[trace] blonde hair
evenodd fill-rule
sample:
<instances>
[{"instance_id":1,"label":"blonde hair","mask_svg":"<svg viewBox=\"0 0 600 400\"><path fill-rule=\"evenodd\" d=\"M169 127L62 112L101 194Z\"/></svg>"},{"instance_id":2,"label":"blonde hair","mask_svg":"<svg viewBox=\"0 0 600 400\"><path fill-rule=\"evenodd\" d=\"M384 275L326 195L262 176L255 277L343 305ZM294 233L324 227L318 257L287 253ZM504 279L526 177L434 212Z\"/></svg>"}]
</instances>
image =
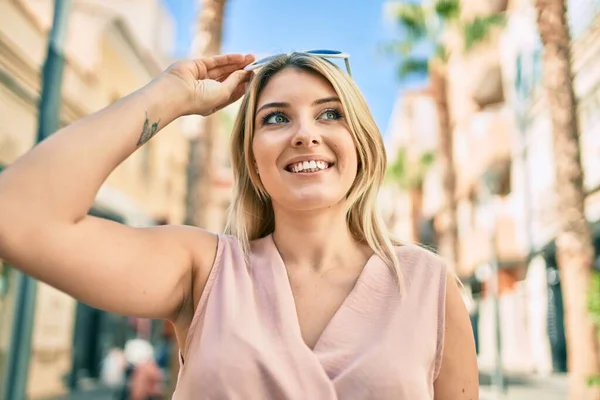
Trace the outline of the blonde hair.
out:
<instances>
[{"instance_id":1,"label":"blonde hair","mask_svg":"<svg viewBox=\"0 0 600 400\"><path fill-rule=\"evenodd\" d=\"M250 83L234 125L231 144L233 169L235 182L232 202L226 232L238 238L244 251L248 254L250 242L273 233L275 226L274 211L268 195L255 170L252 148L257 101L262 91L273 76L286 68L293 68L318 74L328 80L339 96L357 151L358 165L356 178L347 196L348 210L346 216L350 231L356 240L366 243L396 274L400 278L399 264L393 246L399 244L392 240L379 213L377 205L377 195L385 175L387 161L382 137L364 99L355 83L334 64L322 58L304 53L293 53L277 57L259 70Z\"/></svg>"}]
</instances>

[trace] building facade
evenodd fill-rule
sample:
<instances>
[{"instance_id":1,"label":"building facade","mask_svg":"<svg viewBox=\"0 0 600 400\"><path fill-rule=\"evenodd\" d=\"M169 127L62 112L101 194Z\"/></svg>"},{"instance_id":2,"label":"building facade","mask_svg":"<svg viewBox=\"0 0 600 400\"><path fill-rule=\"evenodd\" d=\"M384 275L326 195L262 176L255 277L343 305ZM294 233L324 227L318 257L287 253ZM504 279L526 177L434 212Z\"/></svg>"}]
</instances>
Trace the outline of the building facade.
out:
<instances>
[{"instance_id":1,"label":"building facade","mask_svg":"<svg viewBox=\"0 0 600 400\"><path fill-rule=\"evenodd\" d=\"M543 86L542 48L536 25L536 12L532 0L495 1L486 3L463 0L464 17L508 10L506 26L469 52L453 52L448 64L449 87L448 92L457 183L456 199L460 247L457 273L469 290L466 295L476 340L480 367L484 370L493 370L499 364L506 372L545 374L567 372L565 339L560 277L555 258L555 195L560 188L556 187L551 124ZM596 251L600 255L600 90L600 3L596 0L570 0L569 5L569 21L573 37L572 49L575 90L578 101L582 161L585 172L586 214L593 228ZM424 200L439 197L441 184L433 167L424 187ZM396 107L393 120L404 121L410 116L405 107ZM411 219L410 208L400 201L395 205L404 210L403 219ZM429 212L435 220L436 210L433 206ZM407 125L396 124L399 130L407 129Z\"/></svg>"},{"instance_id":2,"label":"building facade","mask_svg":"<svg viewBox=\"0 0 600 400\"><path fill-rule=\"evenodd\" d=\"M70 13L66 49L66 61L62 91L61 124L66 125L106 106L142 86L169 64L171 56L175 26L171 16L158 0L74 2ZM91 382L97 380L99 363L108 348L122 344L134 325L122 317L92 309L49 286L38 282L33 339L28 384L28 396L33 399L60 395L68 391L66 383ZM0 4L0 117L4 122L0 128L0 165L6 167L34 145L37 129L37 108L40 92L40 72L46 55L47 37L52 17L52 0L2 0ZM90 214L138 227L183 222L186 184L187 141L179 123L173 123L118 167L101 188ZM6 362L10 349L11 326L17 315L14 308L17 292L18 272L3 263L0 270L0 380L6 379Z\"/></svg>"},{"instance_id":3,"label":"building facade","mask_svg":"<svg viewBox=\"0 0 600 400\"><path fill-rule=\"evenodd\" d=\"M429 87L421 89L406 90L399 93L389 124L385 145L389 166L397 161L398 157L405 157L406 166L422 169L423 174L422 181L409 189L400 182L388 179L380 190L379 201L388 228L399 241L410 243L419 243L427 246L434 247L433 221L442 206L441 201L442 196L439 171L435 163L428 165L421 165L420 157L428 153L433 154L437 145L438 123L436 116L435 103Z\"/></svg>"},{"instance_id":4,"label":"building facade","mask_svg":"<svg viewBox=\"0 0 600 400\"><path fill-rule=\"evenodd\" d=\"M518 177L525 211L522 226L529 236L529 251L531 256L526 283L541 296L532 302L529 321L530 331L529 345L534 352L530 368L536 372L567 372L567 364L560 276L555 256L555 212L555 194L561 189L556 186L551 123L543 87L542 48L536 29L535 12L532 1L522 0L515 3L515 10L507 28L504 46L505 57L504 66L507 92L514 106L520 137L520 147L513 152L513 162L517 166L514 175ZM587 217L592 227L596 254L600 253L600 127L598 116L600 115L600 74L597 69L600 62L600 2L592 0L569 0L568 5L568 17L572 38L572 66L575 94L577 98L581 155L585 178L584 186L587 193L585 204ZM543 284L534 285L530 276L538 276Z\"/></svg>"}]
</instances>

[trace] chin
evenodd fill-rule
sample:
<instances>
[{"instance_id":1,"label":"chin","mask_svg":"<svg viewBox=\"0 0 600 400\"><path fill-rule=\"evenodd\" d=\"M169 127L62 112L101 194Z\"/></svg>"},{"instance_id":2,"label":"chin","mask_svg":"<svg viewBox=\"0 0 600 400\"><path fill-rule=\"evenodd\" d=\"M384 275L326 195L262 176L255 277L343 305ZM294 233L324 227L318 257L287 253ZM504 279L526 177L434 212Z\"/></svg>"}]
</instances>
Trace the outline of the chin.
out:
<instances>
[{"instance_id":1,"label":"chin","mask_svg":"<svg viewBox=\"0 0 600 400\"><path fill-rule=\"evenodd\" d=\"M344 197L343 195L337 195L320 193L316 193L311 193L303 194L301 193L291 194L279 202L282 207L290 210L306 212L331 209L338 205L343 201Z\"/></svg>"}]
</instances>

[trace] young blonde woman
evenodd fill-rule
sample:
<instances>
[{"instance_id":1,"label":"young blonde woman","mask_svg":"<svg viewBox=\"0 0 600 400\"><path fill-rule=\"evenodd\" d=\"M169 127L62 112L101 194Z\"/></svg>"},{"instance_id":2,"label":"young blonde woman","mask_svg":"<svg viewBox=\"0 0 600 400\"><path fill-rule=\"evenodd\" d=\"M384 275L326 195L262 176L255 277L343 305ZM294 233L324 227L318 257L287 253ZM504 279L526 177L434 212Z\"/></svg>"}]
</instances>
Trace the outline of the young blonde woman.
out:
<instances>
[{"instance_id":1,"label":"young blonde woman","mask_svg":"<svg viewBox=\"0 0 600 400\"><path fill-rule=\"evenodd\" d=\"M181 352L181 369L174 399L425 399L446 400L478 398L478 371L469 319L456 284L438 257L416 246L393 246L378 215L376 197L386 166L382 138L357 87L348 75L319 54L295 53L264 61L254 73L245 70L254 57L234 54L177 63L140 90L105 109L63 129L24 155L0 176L0 256L32 276L98 308L125 315L169 319L175 325ZM246 92L233 133L232 152L236 184L227 234L218 235L194 227L172 226L138 229L87 215L99 189L110 173L163 127L184 114L207 115L239 99Z\"/></svg>"}]
</instances>

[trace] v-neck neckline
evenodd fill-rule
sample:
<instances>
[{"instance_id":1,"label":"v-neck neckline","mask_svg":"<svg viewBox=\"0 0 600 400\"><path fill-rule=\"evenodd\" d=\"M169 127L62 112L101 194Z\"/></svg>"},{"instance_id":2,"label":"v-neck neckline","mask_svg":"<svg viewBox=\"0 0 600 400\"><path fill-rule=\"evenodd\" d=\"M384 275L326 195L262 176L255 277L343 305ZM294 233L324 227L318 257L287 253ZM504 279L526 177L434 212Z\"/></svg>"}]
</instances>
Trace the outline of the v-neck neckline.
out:
<instances>
[{"instance_id":1,"label":"v-neck neckline","mask_svg":"<svg viewBox=\"0 0 600 400\"><path fill-rule=\"evenodd\" d=\"M272 233L269 236L269 243L272 247L276 259L277 267L282 276L283 284L286 290L284 290L288 302L290 304L295 317L291 319L295 322L294 330L297 335L306 348L314 353L318 351L320 343L321 343L338 319L342 317L344 311L355 297L359 295L361 287L367 275L370 265L379 257L374 253L368 258L362 269L351 290L334 313L321 332L312 348L307 344L303 337L297 307L288 272L283 259L275 242Z\"/></svg>"}]
</instances>

